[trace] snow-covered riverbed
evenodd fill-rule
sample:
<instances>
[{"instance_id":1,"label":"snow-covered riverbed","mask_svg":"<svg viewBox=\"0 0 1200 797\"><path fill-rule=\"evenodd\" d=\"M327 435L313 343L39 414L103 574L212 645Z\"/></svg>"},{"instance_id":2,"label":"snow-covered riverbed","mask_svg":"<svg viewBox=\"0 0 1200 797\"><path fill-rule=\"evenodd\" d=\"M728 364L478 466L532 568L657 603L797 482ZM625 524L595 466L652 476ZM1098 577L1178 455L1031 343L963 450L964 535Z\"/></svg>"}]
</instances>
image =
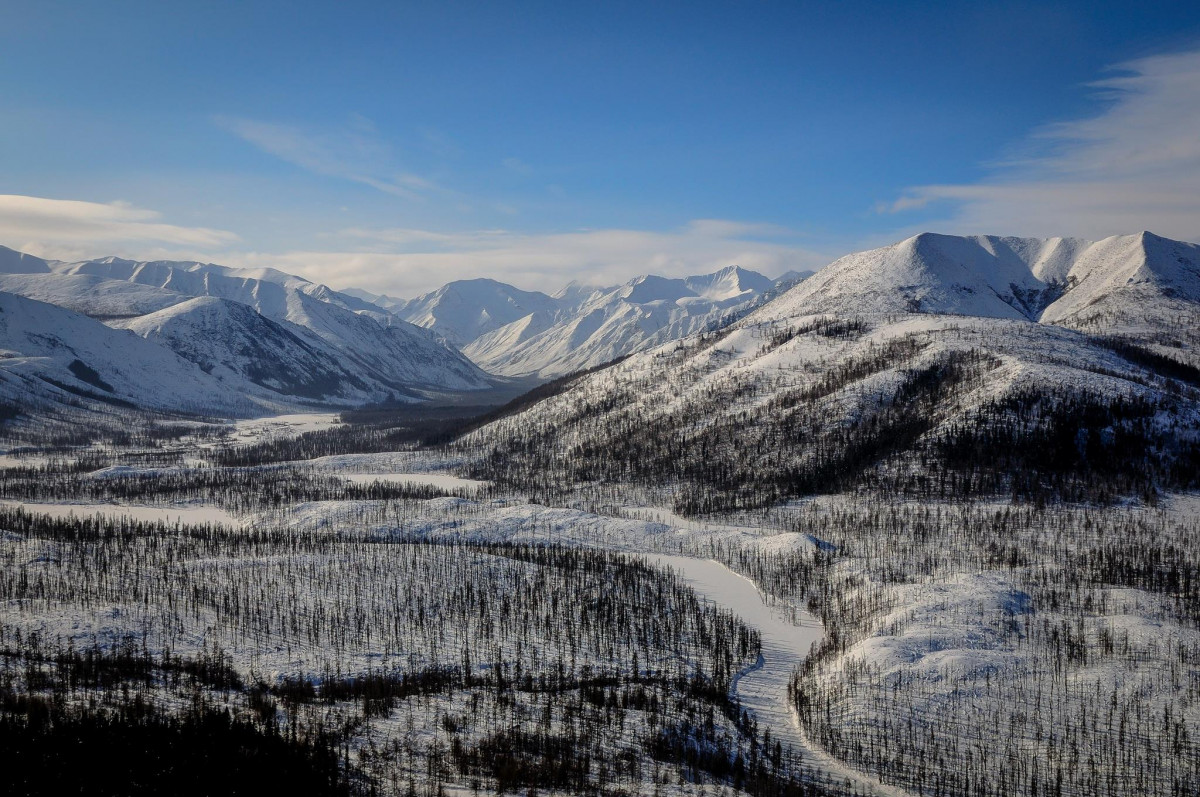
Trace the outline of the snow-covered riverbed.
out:
<instances>
[{"instance_id":1,"label":"snow-covered riverbed","mask_svg":"<svg viewBox=\"0 0 1200 797\"><path fill-rule=\"evenodd\" d=\"M238 444L253 444L280 437L297 435L307 432L331 428L340 424L340 416L336 413L298 413L239 420L234 423L234 441Z\"/></svg>"},{"instance_id":2,"label":"snow-covered riverbed","mask_svg":"<svg viewBox=\"0 0 1200 797\"><path fill-rule=\"evenodd\" d=\"M99 502L89 503L46 503L11 501L0 501L0 505L7 507L20 507L31 513L45 514L55 518L84 518L99 514L109 517L127 517L135 520L151 522L159 521L197 524L210 523L237 526L241 523L226 511L215 506L207 505L170 506L132 505Z\"/></svg>"},{"instance_id":3,"label":"snow-covered riverbed","mask_svg":"<svg viewBox=\"0 0 1200 797\"><path fill-rule=\"evenodd\" d=\"M378 481L379 482L419 486L428 486L444 489L460 489L473 490L487 487L490 483L486 481L474 480L443 473L430 473L344 473L339 475L351 482L361 484L367 484Z\"/></svg>"},{"instance_id":4,"label":"snow-covered riverbed","mask_svg":"<svg viewBox=\"0 0 1200 797\"><path fill-rule=\"evenodd\" d=\"M758 630L762 640L762 655L758 668L742 674L735 686L735 692L743 706L752 710L761 725L771 728L774 736L798 748L802 748L787 693L792 673L804 660L813 645L823 638L823 627L819 620L806 612L799 615L799 624L794 624L781 611L766 604L753 582L715 561L685 557L652 554L647 557L651 562L673 569L699 594L737 615L748 625Z\"/></svg>"},{"instance_id":5,"label":"snow-covered riverbed","mask_svg":"<svg viewBox=\"0 0 1200 797\"><path fill-rule=\"evenodd\" d=\"M758 630L761 636L761 656L757 666L741 674L734 684L734 692L743 707L752 710L761 729L770 728L772 737L804 754L806 760L838 781L850 783L866 793L890 797L906 797L903 790L881 784L878 780L850 768L809 743L803 733L788 696L788 686L794 670L801 665L813 646L822 640L824 630L820 620L807 612L798 612L796 624L779 608L768 606L754 583L716 561L681 556L646 554L649 561L672 569L701 596L737 615L748 625Z\"/></svg>"}]
</instances>

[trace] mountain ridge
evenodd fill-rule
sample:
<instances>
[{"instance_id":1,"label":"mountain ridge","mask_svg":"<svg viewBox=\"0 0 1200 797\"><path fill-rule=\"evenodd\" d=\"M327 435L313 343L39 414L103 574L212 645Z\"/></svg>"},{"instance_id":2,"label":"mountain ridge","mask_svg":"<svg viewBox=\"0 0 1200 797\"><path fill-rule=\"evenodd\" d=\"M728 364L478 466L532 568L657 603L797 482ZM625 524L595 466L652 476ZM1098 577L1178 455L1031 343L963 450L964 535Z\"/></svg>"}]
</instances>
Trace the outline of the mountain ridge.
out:
<instances>
[{"instance_id":1,"label":"mountain ridge","mask_svg":"<svg viewBox=\"0 0 1200 797\"><path fill-rule=\"evenodd\" d=\"M185 398L170 392L146 396L146 404L166 407L170 395L182 406L285 408L323 406L359 406L372 403L425 401L427 395L492 389L494 380L434 333L405 322L385 310L306 279L272 269L238 269L189 261L139 261L110 257L70 263L44 261L6 249L0 252L0 290L78 313L131 336L136 335L202 369L206 377L193 386L202 393ZM116 344L129 338L114 338L85 325L64 322L64 333L97 335ZM18 356L32 344L19 335L12 340ZM130 343L129 359L145 358L145 348ZM54 329L36 333L53 337ZM63 345L69 348L76 343L64 338Z\"/></svg>"},{"instance_id":2,"label":"mountain ridge","mask_svg":"<svg viewBox=\"0 0 1200 797\"><path fill-rule=\"evenodd\" d=\"M712 273L675 278L649 274L637 276L617 286L597 287L573 281L551 295L536 291L525 291L486 278L456 281L405 302L379 296L377 301L409 322L432 329L460 346L463 353L487 371L507 376L535 375L545 379L596 366L664 340L680 337L717 323L732 310L748 306L777 285L775 280L732 264Z\"/></svg>"}]
</instances>

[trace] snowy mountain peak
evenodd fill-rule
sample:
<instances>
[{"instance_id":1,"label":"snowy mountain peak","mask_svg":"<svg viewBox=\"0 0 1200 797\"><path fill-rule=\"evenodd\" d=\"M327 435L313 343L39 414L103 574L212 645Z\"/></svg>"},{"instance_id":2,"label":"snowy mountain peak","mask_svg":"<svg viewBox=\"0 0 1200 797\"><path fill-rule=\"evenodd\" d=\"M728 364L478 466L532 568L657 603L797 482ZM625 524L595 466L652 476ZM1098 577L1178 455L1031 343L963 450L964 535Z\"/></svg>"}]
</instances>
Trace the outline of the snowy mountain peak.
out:
<instances>
[{"instance_id":1,"label":"snowy mountain peak","mask_svg":"<svg viewBox=\"0 0 1200 797\"><path fill-rule=\"evenodd\" d=\"M727 315L749 307L775 285L775 281L734 264L709 274L680 278L644 274L616 287L598 288L574 282L547 299L551 304L467 341L462 351L487 370L507 375L534 374L552 376L598 365L654 344L671 340L728 320Z\"/></svg>"},{"instance_id":2,"label":"snowy mountain peak","mask_svg":"<svg viewBox=\"0 0 1200 797\"><path fill-rule=\"evenodd\" d=\"M683 282L698 295L716 302L726 302L765 292L773 286L775 281L760 274L743 268L737 265L731 265L710 274L687 277Z\"/></svg>"},{"instance_id":3,"label":"snowy mountain peak","mask_svg":"<svg viewBox=\"0 0 1200 797\"><path fill-rule=\"evenodd\" d=\"M799 315L825 313L846 314L910 312L943 313L1032 320L1057 320L1082 310L1125 286L1154 283L1170 291L1191 296L1200 292L1200 275L1195 268L1200 247L1143 233L1094 242L1068 238L1032 239L985 236L957 236L923 233L888 246L844 256L762 309L761 314Z\"/></svg>"},{"instance_id":4,"label":"snowy mountain peak","mask_svg":"<svg viewBox=\"0 0 1200 797\"><path fill-rule=\"evenodd\" d=\"M275 269L238 269L187 261L136 261L113 257L70 263L52 263L0 252L0 260L25 273L0 273L0 288L89 315L94 320L122 330L118 340L131 339L131 332L186 362L188 368L212 376L207 394L196 397L196 407L244 405L247 400L290 406L313 403L351 405L400 399L420 400L421 391L467 391L485 389L492 385L488 375L432 333L405 322L373 304ZM226 394L224 398L213 398L213 389Z\"/></svg>"},{"instance_id":5,"label":"snowy mountain peak","mask_svg":"<svg viewBox=\"0 0 1200 797\"><path fill-rule=\"evenodd\" d=\"M390 308L396 315L413 324L432 330L458 347L507 324L536 312L554 312L558 309L555 300L541 292L527 291L487 278L452 281L436 290Z\"/></svg>"},{"instance_id":6,"label":"snowy mountain peak","mask_svg":"<svg viewBox=\"0 0 1200 797\"><path fill-rule=\"evenodd\" d=\"M0 274L20 274L45 273L50 271L49 264L43 259L14 250L7 247L0 246Z\"/></svg>"},{"instance_id":7,"label":"snowy mountain peak","mask_svg":"<svg viewBox=\"0 0 1200 797\"><path fill-rule=\"evenodd\" d=\"M955 236L923 233L885 247L844 256L756 311L749 322L813 315L861 316L912 313L964 315L1056 324L1093 333L1151 338L1169 346L1171 355L1200 360L1195 354L1200 347L1200 246L1144 232L1092 241L1070 238L1035 239L992 236Z\"/></svg>"}]
</instances>

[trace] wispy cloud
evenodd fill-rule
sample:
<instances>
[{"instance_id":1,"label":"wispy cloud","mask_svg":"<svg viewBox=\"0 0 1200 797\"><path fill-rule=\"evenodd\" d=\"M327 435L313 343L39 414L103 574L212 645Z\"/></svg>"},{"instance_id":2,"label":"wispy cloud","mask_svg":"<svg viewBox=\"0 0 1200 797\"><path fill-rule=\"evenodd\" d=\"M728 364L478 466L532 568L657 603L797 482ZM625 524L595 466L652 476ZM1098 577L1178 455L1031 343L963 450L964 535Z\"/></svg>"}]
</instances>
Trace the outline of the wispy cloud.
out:
<instances>
[{"instance_id":1,"label":"wispy cloud","mask_svg":"<svg viewBox=\"0 0 1200 797\"><path fill-rule=\"evenodd\" d=\"M341 233L356 251L328 252L293 252L282 255L250 254L237 256L239 265L258 266L272 265L336 287L358 287L395 296L413 296L455 279L489 277L527 288L552 292L572 280L601 284L618 284L643 273L678 276L709 272L734 263L774 277L790 269L812 269L828 263L830 257L781 239L788 232L775 226L704 219L670 231L597 229L545 234L531 234L489 230L449 233L409 229L347 229Z\"/></svg>"},{"instance_id":2,"label":"wispy cloud","mask_svg":"<svg viewBox=\"0 0 1200 797\"><path fill-rule=\"evenodd\" d=\"M266 153L313 173L358 183L392 195L410 199L421 199L426 193L443 190L435 182L396 167L391 149L379 136L370 121L356 116L350 125L339 129L318 132L293 126L241 118L217 117L217 124Z\"/></svg>"},{"instance_id":3,"label":"wispy cloud","mask_svg":"<svg viewBox=\"0 0 1200 797\"><path fill-rule=\"evenodd\" d=\"M239 237L230 232L200 227L187 227L161 222L159 213L122 202L101 203L73 200L52 199L18 195L0 195L0 242L23 251L50 257L61 257L83 252L102 254L97 248L128 246L139 248L154 244L203 249L228 246L236 242Z\"/></svg>"},{"instance_id":4,"label":"wispy cloud","mask_svg":"<svg viewBox=\"0 0 1200 797\"><path fill-rule=\"evenodd\" d=\"M1055 124L1034 132L1027 143L1034 154L999 167L991 179L976 184L916 186L881 209L895 213L934 205L939 202L954 202L952 214L941 227L950 231L997 232L1036 235L1072 235L1095 238L1149 229L1168 236L1195 240L1200 234L1200 84L1200 50L1142 58L1113 67L1114 76L1092 84L1108 104L1097 116Z\"/></svg>"}]
</instances>

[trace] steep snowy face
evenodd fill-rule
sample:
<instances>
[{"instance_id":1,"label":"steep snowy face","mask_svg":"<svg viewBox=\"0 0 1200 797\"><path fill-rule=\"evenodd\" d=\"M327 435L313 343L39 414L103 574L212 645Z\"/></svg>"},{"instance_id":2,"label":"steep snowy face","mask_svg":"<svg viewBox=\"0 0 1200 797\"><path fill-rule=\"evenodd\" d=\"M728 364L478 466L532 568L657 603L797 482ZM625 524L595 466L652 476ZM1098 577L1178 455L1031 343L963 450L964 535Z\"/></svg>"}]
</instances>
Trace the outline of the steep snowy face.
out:
<instances>
[{"instance_id":1,"label":"steep snowy face","mask_svg":"<svg viewBox=\"0 0 1200 797\"><path fill-rule=\"evenodd\" d=\"M534 313L555 313L559 308L557 302L546 294L521 290L494 280L483 278L450 282L439 289L390 308L396 315L411 323L434 331L456 346L462 346L505 325L520 320Z\"/></svg>"},{"instance_id":2,"label":"steep snowy face","mask_svg":"<svg viewBox=\"0 0 1200 797\"><path fill-rule=\"evenodd\" d=\"M329 403L349 404L383 400L404 392L400 384L385 384L343 364L339 352L309 330L286 322L274 321L240 303L212 297L197 297L140 317L114 323L174 352L234 391L250 394L271 393Z\"/></svg>"},{"instance_id":3,"label":"steep snowy face","mask_svg":"<svg viewBox=\"0 0 1200 797\"><path fill-rule=\"evenodd\" d=\"M377 384L405 392L413 389L474 390L489 387L489 378L477 366L434 334L407 323L381 308L357 298L273 269L236 269L190 262L141 262L112 258L54 266L58 275L122 281L188 297L210 297L242 304L269 320L301 327L321 340L363 384Z\"/></svg>"},{"instance_id":4,"label":"steep snowy face","mask_svg":"<svg viewBox=\"0 0 1200 797\"><path fill-rule=\"evenodd\" d=\"M465 354L489 372L513 376L534 374L547 378L598 365L662 341L671 340L718 323L750 305L775 285L775 281L735 265L710 274L674 279L651 275L639 276L620 286L601 288L572 283L553 295L522 291L491 280L474 280L451 283L438 290L412 300L397 311L406 320L434 330L461 346Z\"/></svg>"},{"instance_id":5,"label":"steep snowy face","mask_svg":"<svg viewBox=\"0 0 1200 797\"><path fill-rule=\"evenodd\" d=\"M842 314L914 312L947 313L1004 318L1029 318L1030 304L1037 304L1045 286L1032 272L1028 259L1040 256L1043 242L989 237L958 237L925 233L882 248L848 255L830 264L760 311L761 316L783 317L823 313Z\"/></svg>"},{"instance_id":6,"label":"steep snowy face","mask_svg":"<svg viewBox=\"0 0 1200 797\"><path fill-rule=\"evenodd\" d=\"M1112 237L1098 242L1082 250L1061 279L1068 287L1061 298L1046 308L1040 320L1090 327L1104 315L1116 318L1162 315L1164 321L1179 314L1187 305L1200 301L1200 246L1167 239L1145 232L1137 235Z\"/></svg>"},{"instance_id":7,"label":"steep snowy face","mask_svg":"<svg viewBox=\"0 0 1200 797\"><path fill-rule=\"evenodd\" d=\"M170 410L224 412L234 414L250 412L260 406L234 392L195 365L163 347L124 330L113 329L92 318L59 307L8 293L0 293L0 394L5 402L27 410L39 406L51 406L82 402L122 407L137 406Z\"/></svg>"},{"instance_id":8,"label":"steep snowy face","mask_svg":"<svg viewBox=\"0 0 1200 797\"><path fill-rule=\"evenodd\" d=\"M755 272L733 265L711 274L689 277L684 280L686 286L698 296L717 303L744 300L769 291L777 282Z\"/></svg>"}]
</instances>

